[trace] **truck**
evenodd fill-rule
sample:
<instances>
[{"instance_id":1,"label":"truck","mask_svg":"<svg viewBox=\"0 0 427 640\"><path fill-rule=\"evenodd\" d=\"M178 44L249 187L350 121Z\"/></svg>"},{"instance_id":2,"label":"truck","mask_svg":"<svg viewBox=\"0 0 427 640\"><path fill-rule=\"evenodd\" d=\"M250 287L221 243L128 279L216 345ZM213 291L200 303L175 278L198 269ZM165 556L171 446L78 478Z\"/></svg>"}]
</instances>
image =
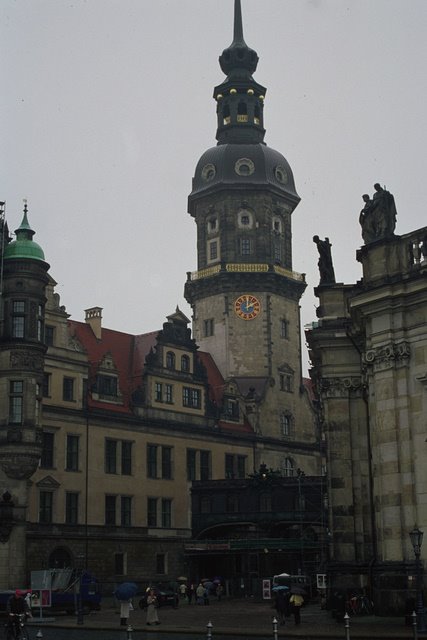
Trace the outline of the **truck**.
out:
<instances>
[{"instance_id":1,"label":"truck","mask_svg":"<svg viewBox=\"0 0 427 640\"><path fill-rule=\"evenodd\" d=\"M33 615L42 609L44 613L57 612L75 613L79 607L79 595L81 599L81 607L84 613L94 610L99 610L101 605L101 594L99 581L88 572L79 573L72 569L49 569L36 574L44 573L45 577L45 585L37 584L35 588L33 583L31 589L20 588L23 593L29 593ZM15 590L0 591L0 613L6 612L8 600Z\"/></svg>"}]
</instances>

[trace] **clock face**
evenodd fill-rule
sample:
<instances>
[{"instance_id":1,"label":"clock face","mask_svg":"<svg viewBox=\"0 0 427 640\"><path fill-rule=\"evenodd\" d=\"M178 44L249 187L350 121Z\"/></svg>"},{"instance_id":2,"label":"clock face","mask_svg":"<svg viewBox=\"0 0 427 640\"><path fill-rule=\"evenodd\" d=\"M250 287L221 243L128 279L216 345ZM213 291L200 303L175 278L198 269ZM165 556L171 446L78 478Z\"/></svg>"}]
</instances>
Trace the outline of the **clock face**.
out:
<instances>
[{"instance_id":1,"label":"clock face","mask_svg":"<svg viewBox=\"0 0 427 640\"><path fill-rule=\"evenodd\" d=\"M260 313L261 307L260 301L254 296L250 294L240 295L235 301L234 304L234 309L237 316L244 320L251 320L255 318Z\"/></svg>"}]
</instances>

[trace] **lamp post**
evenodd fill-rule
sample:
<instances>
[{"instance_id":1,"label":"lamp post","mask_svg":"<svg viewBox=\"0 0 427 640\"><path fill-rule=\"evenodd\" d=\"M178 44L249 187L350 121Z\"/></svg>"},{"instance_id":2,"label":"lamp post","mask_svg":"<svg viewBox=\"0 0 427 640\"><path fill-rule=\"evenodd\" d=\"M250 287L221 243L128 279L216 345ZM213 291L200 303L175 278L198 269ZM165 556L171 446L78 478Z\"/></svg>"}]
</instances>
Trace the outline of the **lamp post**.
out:
<instances>
[{"instance_id":1,"label":"lamp post","mask_svg":"<svg viewBox=\"0 0 427 640\"><path fill-rule=\"evenodd\" d=\"M422 577L420 556L423 537L423 533L416 525L413 530L409 534L412 546L414 551L416 563L416 600L417 614L418 632L426 632L425 618L423 605Z\"/></svg>"},{"instance_id":2,"label":"lamp post","mask_svg":"<svg viewBox=\"0 0 427 640\"><path fill-rule=\"evenodd\" d=\"M298 503L300 526L300 573L304 575L304 553L303 530L303 508L305 508L305 504L302 493L301 488L301 484L304 480L306 474L299 468L297 469L298 491Z\"/></svg>"}]
</instances>

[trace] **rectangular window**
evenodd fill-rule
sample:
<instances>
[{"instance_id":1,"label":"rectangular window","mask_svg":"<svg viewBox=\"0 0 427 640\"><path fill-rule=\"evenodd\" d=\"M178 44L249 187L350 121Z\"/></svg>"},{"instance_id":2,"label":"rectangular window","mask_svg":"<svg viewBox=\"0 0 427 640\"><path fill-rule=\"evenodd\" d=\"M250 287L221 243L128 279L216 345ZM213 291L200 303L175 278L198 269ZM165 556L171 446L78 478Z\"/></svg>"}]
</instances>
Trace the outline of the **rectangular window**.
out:
<instances>
[{"instance_id":1,"label":"rectangular window","mask_svg":"<svg viewBox=\"0 0 427 640\"><path fill-rule=\"evenodd\" d=\"M148 497L147 500L147 527L157 527L157 498L152 498Z\"/></svg>"},{"instance_id":2,"label":"rectangular window","mask_svg":"<svg viewBox=\"0 0 427 640\"><path fill-rule=\"evenodd\" d=\"M282 319L281 322L281 334L280 332L281 338L288 339L289 337L289 321L285 319Z\"/></svg>"},{"instance_id":3,"label":"rectangular window","mask_svg":"<svg viewBox=\"0 0 427 640\"><path fill-rule=\"evenodd\" d=\"M117 473L117 440L105 439L105 472L111 474Z\"/></svg>"},{"instance_id":4,"label":"rectangular window","mask_svg":"<svg viewBox=\"0 0 427 640\"><path fill-rule=\"evenodd\" d=\"M12 318L12 336L16 338L23 338L25 334L25 301L13 301L12 307L12 311L13 315Z\"/></svg>"},{"instance_id":5,"label":"rectangular window","mask_svg":"<svg viewBox=\"0 0 427 640\"><path fill-rule=\"evenodd\" d=\"M280 374L280 390L288 392L292 392L292 376L288 374Z\"/></svg>"},{"instance_id":6,"label":"rectangular window","mask_svg":"<svg viewBox=\"0 0 427 640\"><path fill-rule=\"evenodd\" d=\"M131 526L131 514L132 498L129 496L121 496L121 526L127 527Z\"/></svg>"},{"instance_id":7,"label":"rectangular window","mask_svg":"<svg viewBox=\"0 0 427 640\"><path fill-rule=\"evenodd\" d=\"M162 402L163 398L162 385L162 383L156 382L155 385L155 401L160 402Z\"/></svg>"},{"instance_id":8,"label":"rectangular window","mask_svg":"<svg viewBox=\"0 0 427 640\"><path fill-rule=\"evenodd\" d=\"M226 418L230 420L234 420L238 421L239 419L239 405L237 400L233 398L227 398L229 399L225 399L225 402Z\"/></svg>"},{"instance_id":9,"label":"rectangular window","mask_svg":"<svg viewBox=\"0 0 427 640\"><path fill-rule=\"evenodd\" d=\"M73 378L65 377L63 379L63 400L66 401L74 401L74 382L75 382Z\"/></svg>"},{"instance_id":10,"label":"rectangular window","mask_svg":"<svg viewBox=\"0 0 427 640\"><path fill-rule=\"evenodd\" d=\"M236 460L237 472L237 477L240 479L244 479L246 475L246 456L244 456L238 455Z\"/></svg>"},{"instance_id":11,"label":"rectangular window","mask_svg":"<svg viewBox=\"0 0 427 640\"><path fill-rule=\"evenodd\" d=\"M147 478L157 478L157 445L147 445Z\"/></svg>"},{"instance_id":12,"label":"rectangular window","mask_svg":"<svg viewBox=\"0 0 427 640\"><path fill-rule=\"evenodd\" d=\"M173 403L173 385L169 384L165 384L165 402L171 404Z\"/></svg>"},{"instance_id":13,"label":"rectangular window","mask_svg":"<svg viewBox=\"0 0 427 640\"><path fill-rule=\"evenodd\" d=\"M209 337L214 335L214 320L215 319L211 318L210 319L204 320L204 337Z\"/></svg>"},{"instance_id":14,"label":"rectangular window","mask_svg":"<svg viewBox=\"0 0 427 640\"><path fill-rule=\"evenodd\" d=\"M42 391L42 395L45 399L46 398L50 397L51 389L51 374L49 373L44 373L43 376Z\"/></svg>"},{"instance_id":15,"label":"rectangular window","mask_svg":"<svg viewBox=\"0 0 427 640\"><path fill-rule=\"evenodd\" d=\"M240 242L240 249L241 255L251 255L252 252L251 247L251 240L248 238L242 238Z\"/></svg>"},{"instance_id":16,"label":"rectangular window","mask_svg":"<svg viewBox=\"0 0 427 640\"><path fill-rule=\"evenodd\" d=\"M170 528L171 526L172 501L171 499L162 499L162 527L165 528Z\"/></svg>"},{"instance_id":17,"label":"rectangular window","mask_svg":"<svg viewBox=\"0 0 427 640\"><path fill-rule=\"evenodd\" d=\"M213 261L217 259L218 257L218 245L217 241L213 241L209 243L209 260Z\"/></svg>"},{"instance_id":18,"label":"rectangular window","mask_svg":"<svg viewBox=\"0 0 427 640\"><path fill-rule=\"evenodd\" d=\"M40 464L41 468L50 469L54 467L54 433L48 432L43 432L42 437L42 451Z\"/></svg>"},{"instance_id":19,"label":"rectangular window","mask_svg":"<svg viewBox=\"0 0 427 640\"><path fill-rule=\"evenodd\" d=\"M22 424L23 420L23 398L24 384L22 380L17 381L10 381L9 411L9 422L12 424Z\"/></svg>"},{"instance_id":20,"label":"rectangular window","mask_svg":"<svg viewBox=\"0 0 427 640\"><path fill-rule=\"evenodd\" d=\"M225 476L227 479L232 478L237 478L241 479L245 478L246 472L246 456L237 455L229 454L225 454Z\"/></svg>"},{"instance_id":21,"label":"rectangular window","mask_svg":"<svg viewBox=\"0 0 427 640\"><path fill-rule=\"evenodd\" d=\"M121 471L122 475L132 475L132 441L122 441L121 446Z\"/></svg>"},{"instance_id":22,"label":"rectangular window","mask_svg":"<svg viewBox=\"0 0 427 640\"><path fill-rule=\"evenodd\" d=\"M79 495L75 492L66 492L65 518L65 523L68 524L74 525L78 524L78 501Z\"/></svg>"},{"instance_id":23,"label":"rectangular window","mask_svg":"<svg viewBox=\"0 0 427 640\"><path fill-rule=\"evenodd\" d=\"M46 325L45 328L45 344L48 346L53 346L54 344L54 336L55 330L53 326Z\"/></svg>"},{"instance_id":24,"label":"rectangular window","mask_svg":"<svg viewBox=\"0 0 427 640\"><path fill-rule=\"evenodd\" d=\"M280 262L281 260L281 248L279 240L276 240L274 243L274 258L276 262Z\"/></svg>"},{"instance_id":25,"label":"rectangular window","mask_svg":"<svg viewBox=\"0 0 427 640\"><path fill-rule=\"evenodd\" d=\"M206 451L202 450L200 453L200 480L205 481L210 479L211 475L211 455L210 451Z\"/></svg>"},{"instance_id":26,"label":"rectangular window","mask_svg":"<svg viewBox=\"0 0 427 640\"><path fill-rule=\"evenodd\" d=\"M162 447L161 453L162 455L162 479L172 479L172 447Z\"/></svg>"},{"instance_id":27,"label":"rectangular window","mask_svg":"<svg viewBox=\"0 0 427 640\"><path fill-rule=\"evenodd\" d=\"M66 471L78 471L79 467L79 436L73 435L67 435L66 448Z\"/></svg>"},{"instance_id":28,"label":"rectangular window","mask_svg":"<svg viewBox=\"0 0 427 640\"><path fill-rule=\"evenodd\" d=\"M192 388L188 387L183 387L183 407L195 408L200 409L201 405L201 393L199 389Z\"/></svg>"},{"instance_id":29,"label":"rectangular window","mask_svg":"<svg viewBox=\"0 0 427 640\"><path fill-rule=\"evenodd\" d=\"M160 575L164 575L167 573L166 562L166 554L162 553L157 553L156 556L156 573Z\"/></svg>"},{"instance_id":30,"label":"rectangular window","mask_svg":"<svg viewBox=\"0 0 427 640\"><path fill-rule=\"evenodd\" d=\"M100 373L97 377L96 387L99 394L103 396L116 397L117 395L117 378L113 376L101 375Z\"/></svg>"},{"instance_id":31,"label":"rectangular window","mask_svg":"<svg viewBox=\"0 0 427 640\"><path fill-rule=\"evenodd\" d=\"M114 567L115 575L125 575L127 571L126 564L126 554L122 552L119 552L114 554Z\"/></svg>"},{"instance_id":32,"label":"rectangular window","mask_svg":"<svg viewBox=\"0 0 427 640\"><path fill-rule=\"evenodd\" d=\"M105 495L105 525L116 525L116 495Z\"/></svg>"},{"instance_id":33,"label":"rectangular window","mask_svg":"<svg viewBox=\"0 0 427 640\"><path fill-rule=\"evenodd\" d=\"M190 481L196 480L196 450L191 449L187 449L187 480Z\"/></svg>"},{"instance_id":34,"label":"rectangular window","mask_svg":"<svg viewBox=\"0 0 427 640\"><path fill-rule=\"evenodd\" d=\"M39 522L43 524L51 524L53 517L53 493L50 491L40 491L39 500Z\"/></svg>"},{"instance_id":35,"label":"rectangular window","mask_svg":"<svg viewBox=\"0 0 427 640\"><path fill-rule=\"evenodd\" d=\"M12 323L12 336L16 338L22 338L24 337L25 329L25 317L23 316L13 316Z\"/></svg>"}]
</instances>

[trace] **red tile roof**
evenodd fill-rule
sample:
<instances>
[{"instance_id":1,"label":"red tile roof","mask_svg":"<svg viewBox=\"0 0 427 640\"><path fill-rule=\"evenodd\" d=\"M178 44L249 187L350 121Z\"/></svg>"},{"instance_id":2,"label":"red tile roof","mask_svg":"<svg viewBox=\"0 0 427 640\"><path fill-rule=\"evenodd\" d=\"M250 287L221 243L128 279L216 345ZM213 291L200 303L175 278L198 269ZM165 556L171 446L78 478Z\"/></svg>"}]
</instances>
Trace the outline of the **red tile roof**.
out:
<instances>
[{"instance_id":1,"label":"red tile roof","mask_svg":"<svg viewBox=\"0 0 427 640\"><path fill-rule=\"evenodd\" d=\"M89 385L93 384L99 366L107 354L111 354L119 379L119 391L123 399L123 405L113 404L99 400L95 400L89 396L89 405L95 408L107 408L111 411L131 413L130 402L132 393L141 382L141 377L146 355L156 344L157 332L153 332L136 336L113 330L102 328L101 340L97 339L89 324L70 320L68 322L70 334L76 337L82 345L88 356L90 376Z\"/></svg>"}]
</instances>

